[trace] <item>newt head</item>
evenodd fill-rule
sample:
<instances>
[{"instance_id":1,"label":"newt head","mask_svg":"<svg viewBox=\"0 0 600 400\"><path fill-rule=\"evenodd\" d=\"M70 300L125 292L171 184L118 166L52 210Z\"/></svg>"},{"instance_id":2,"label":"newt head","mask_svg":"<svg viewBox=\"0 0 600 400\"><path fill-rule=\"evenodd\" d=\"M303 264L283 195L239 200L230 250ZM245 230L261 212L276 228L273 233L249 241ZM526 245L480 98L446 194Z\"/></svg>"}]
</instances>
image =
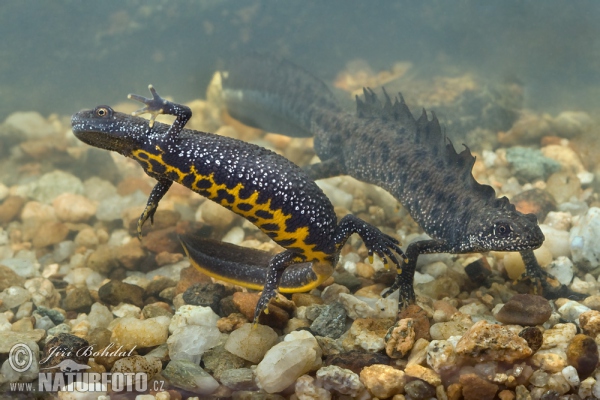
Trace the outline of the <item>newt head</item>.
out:
<instances>
[{"instance_id":1,"label":"newt head","mask_svg":"<svg viewBox=\"0 0 600 400\"><path fill-rule=\"evenodd\" d=\"M530 249L535 249L541 246L545 239L544 235L538 225L537 218L534 214L523 214L516 210L514 205L510 204L506 198L497 199L502 205L492 210L487 209L472 218L469 224L468 231L473 232L469 236L469 240L470 246L478 251L520 251Z\"/></svg>"},{"instance_id":2,"label":"newt head","mask_svg":"<svg viewBox=\"0 0 600 400\"><path fill-rule=\"evenodd\" d=\"M77 138L85 143L95 147L117 152L126 156L130 155L132 150L141 147L143 141L144 133L149 129L147 120L122 113L114 111L110 106L102 105L90 110L83 110L73 115L71 119L72 131Z\"/></svg>"}]
</instances>

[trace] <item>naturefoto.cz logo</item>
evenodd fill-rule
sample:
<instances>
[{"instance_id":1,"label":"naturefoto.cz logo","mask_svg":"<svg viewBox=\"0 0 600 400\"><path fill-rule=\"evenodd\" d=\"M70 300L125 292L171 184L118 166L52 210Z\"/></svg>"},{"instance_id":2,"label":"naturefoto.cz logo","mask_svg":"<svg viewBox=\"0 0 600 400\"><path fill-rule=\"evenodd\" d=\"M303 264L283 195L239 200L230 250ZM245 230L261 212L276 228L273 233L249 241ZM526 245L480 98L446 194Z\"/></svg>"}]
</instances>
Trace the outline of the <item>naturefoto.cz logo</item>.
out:
<instances>
[{"instance_id":1,"label":"naturefoto.cz logo","mask_svg":"<svg viewBox=\"0 0 600 400\"><path fill-rule=\"evenodd\" d=\"M132 391L145 393L148 389L148 377L146 373L124 373L120 372L108 373L88 372L91 367L85 364L80 364L69 358L94 357L104 356L109 357L127 357L132 355L133 349L125 352L122 347L116 348L112 344L97 353L92 346L83 347L73 353L59 346L49 349L46 357L39 361L39 365L33 365L37 358L30 347L23 343L17 343L10 349L8 361L12 369L17 373L23 373L39 371L37 375L38 380L36 388L31 382L10 382L11 391L36 391L41 392L76 391L85 392L106 392L110 384L112 392ZM51 359L63 359L58 364L49 366ZM162 385L162 382L154 381L152 390L162 389L154 386Z\"/></svg>"}]
</instances>

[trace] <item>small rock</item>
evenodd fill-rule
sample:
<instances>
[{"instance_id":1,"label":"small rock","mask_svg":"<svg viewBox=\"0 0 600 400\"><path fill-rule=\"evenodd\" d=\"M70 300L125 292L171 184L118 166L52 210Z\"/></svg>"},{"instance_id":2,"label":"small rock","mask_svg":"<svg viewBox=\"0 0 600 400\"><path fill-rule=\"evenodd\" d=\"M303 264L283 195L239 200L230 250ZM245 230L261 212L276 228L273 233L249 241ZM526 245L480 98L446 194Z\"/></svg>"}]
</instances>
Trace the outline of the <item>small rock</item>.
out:
<instances>
[{"instance_id":1,"label":"small rock","mask_svg":"<svg viewBox=\"0 0 600 400\"><path fill-rule=\"evenodd\" d=\"M92 304L90 313L88 314L88 318L90 322L90 328L92 331L97 328L106 328L113 320L113 315L111 311L105 306L97 302Z\"/></svg>"},{"instance_id":2,"label":"small rock","mask_svg":"<svg viewBox=\"0 0 600 400\"><path fill-rule=\"evenodd\" d=\"M407 396L412 399L419 400L427 400L433 397L436 393L436 389L427 383L420 380L414 380L410 381L404 385L404 390Z\"/></svg>"},{"instance_id":3,"label":"small rock","mask_svg":"<svg viewBox=\"0 0 600 400\"><path fill-rule=\"evenodd\" d=\"M39 277L28 279L23 286L30 292L32 301L38 308L40 307L53 308L58 307L61 296L50 280Z\"/></svg>"},{"instance_id":4,"label":"small rock","mask_svg":"<svg viewBox=\"0 0 600 400\"><path fill-rule=\"evenodd\" d=\"M160 276L156 276L149 282L145 289L145 297L159 296L162 291L168 288L175 287L177 284L177 282L167 277Z\"/></svg>"},{"instance_id":5,"label":"small rock","mask_svg":"<svg viewBox=\"0 0 600 400\"><path fill-rule=\"evenodd\" d=\"M212 283L211 278L201 272L194 267L192 265L181 270L178 282L177 281L176 292L177 294L184 293L187 289L195 284L203 282L208 283Z\"/></svg>"},{"instance_id":6,"label":"small rock","mask_svg":"<svg viewBox=\"0 0 600 400\"><path fill-rule=\"evenodd\" d=\"M173 253L180 251L181 247L177 235L176 227L169 227L169 228L154 230L150 231L143 239L142 244L145 249L157 254L163 252Z\"/></svg>"},{"instance_id":7,"label":"small rock","mask_svg":"<svg viewBox=\"0 0 600 400\"><path fill-rule=\"evenodd\" d=\"M385 350L387 355L391 358L402 358L410 352L415 342L415 332L413 327L414 321L412 318L403 318L396 323L388 332L385 338L386 342Z\"/></svg>"},{"instance_id":8,"label":"small rock","mask_svg":"<svg viewBox=\"0 0 600 400\"><path fill-rule=\"evenodd\" d=\"M56 221L47 221L42 223L35 232L32 239L32 244L37 250L48 246L57 244L65 240L69 232L69 228L64 223Z\"/></svg>"},{"instance_id":9,"label":"small rock","mask_svg":"<svg viewBox=\"0 0 600 400\"><path fill-rule=\"evenodd\" d=\"M342 395L347 395L356 398L359 394L363 392L365 388L360 379L359 375L348 369L341 368L337 366L331 365L332 366L321 367L316 373L317 383L326 390L332 390Z\"/></svg>"},{"instance_id":10,"label":"small rock","mask_svg":"<svg viewBox=\"0 0 600 400\"><path fill-rule=\"evenodd\" d=\"M320 336L329 337L336 339L340 337L346 330L346 318L347 316L346 311L342 304L338 302L334 302L327 305L323 306L319 315L310 326L311 331Z\"/></svg>"},{"instance_id":11,"label":"small rock","mask_svg":"<svg viewBox=\"0 0 600 400\"><path fill-rule=\"evenodd\" d=\"M494 361L503 361L511 363L530 356L532 352L525 340L503 326L495 324L489 324L486 320L481 320L471 327L459 341L456 346L456 353L467 358L471 358L477 362Z\"/></svg>"},{"instance_id":12,"label":"small rock","mask_svg":"<svg viewBox=\"0 0 600 400\"><path fill-rule=\"evenodd\" d=\"M225 345L226 350L237 356L254 363L259 363L263 358L267 352L277 341L277 335L273 329L267 326L258 324L253 330L252 324L246 323L240 328L232 332L229 336Z\"/></svg>"},{"instance_id":13,"label":"small rock","mask_svg":"<svg viewBox=\"0 0 600 400\"><path fill-rule=\"evenodd\" d=\"M31 295L29 291L19 286L12 286L0 292L0 312L1 312L15 308L28 301L31 299Z\"/></svg>"},{"instance_id":14,"label":"small rock","mask_svg":"<svg viewBox=\"0 0 600 400\"><path fill-rule=\"evenodd\" d=\"M360 376L361 381L372 395L379 398L388 398L398 394L403 393L405 382L405 374L404 372L387 365L379 365L377 364L366 367L361 371Z\"/></svg>"},{"instance_id":15,"label":"small rock","mask_svg":"<svg viewBox=\"0 0 600 400\"><path fill-rule=\"evenodd\" d=\"M469 329L473 326L473 322L470 316L457 312L452 316L450 321L433 324L430 329L431 338L437 340L445 340L453 336L461 336Z\"/></svg>"},{"instance_id":16,"label":"small rock","mask_svg":"<svg viewBox=\"0 0 600 400\"><path fill-rule=\"evenodd\" d=\"M599 360L599 356L598 347L594 339L586 335L578 334L573 339L567 348L567 359L570 365L572 365L578 372L580 377L587 377L595 370Z\"/></svg>"},{"instance_id":17,"label":"small rock","mask_svg":"<svg viewBox=\"0 0 600 400\"><path fill-rule=\"evenodd\" d=\"M578 321L581 314L585 312L590 310L589 308L583 305L578 302L572 300L567 302L559 307L558 311L561 316L565 320L569 322L573 322Z\"/></svg>"},{"instance_id":18,"label":"small rock","mask_svg":"<svg viewBox=\"0 0 600 400\"><path fill-rule=\"evenodd\" d=\"M255 379L253 371L249 368L240 368L238 369L230 369L225 371L220 375L219 379L221 383L232 390L238 391L239 390L257 390L258 388L255 383Z\"/></svg>"},{"instance_id":19,"label":"small rock","mask_svg":"<svg viewBox=\"0 0 600 400\"><path fill-rule=\"evenodd\" d=\"M79 178L69 173L59 170L55 170L41 176L37 182L32 187L30 195L34 199L40 202L48 204L52 203L53 200L64 193L83 194L83 184Z\"/></svg>"},{"instance_id":20,"label":"small rock","mask_svg":"<svg viewBox=\"0 0 600 400\"><path fill-rule=\"evenodd\" d=\"M148 380L149 381L162 370L162 364L159 359L152 357L147 358L143 356L136 355L134 356L122 358L116 361L111 369L111 373L145 373Z\"/></svg>"},{"instance_id":21,"label":"small rock","mask_svg":"<svg viewBox=\"0 0 600 400\"><path fill-rule=\"evenodd\" d=\"M459 381L462 386L462 393L465 400L493 400L499 388L499 386L489 382L486 380L473 373L465 374L460 376Z\"/></svg>"},{"instance_id":22,"label":"small rock","mask_svg":"<svg viewBox=\"0 0 600 400\"><path fill-rule=\"evenodd\" d=\"M145 320L141 320L131 317L127 317L117 320L113 327L112 331L111 340L117 347L122 345L125 352L135 348L144 348L157 346L161 344L166 343L168 335L168 327L169 319L165 317L158 317Z\"/></svg>"},{"instance_id":23,"label":"small rock","mask_svg":"<svg viewBox=\"0 0 600 400\"><path fill-rule=\"evenodd\" d=\"M85 266L89 268L102 274L107 274L109 273L118 266L118 262L116 258L116 253L113 248L112 248L107 245L99 245L94 252L91 253L86 260Z\"/></svg>"},{"instance_id":24,"label":"small rock","mask_svg":"<svg viewBox=\"0 0 600 400\"><path fill-rule=\"evenodd\" d=\"M12 331L0 331L0 355L4 356L8 356L10 349L16 344L21 343L36 342L40 342L46 335L46 331L39 329L35 329L31 331L20 332Z\"/></svg>"},{"instance_id":25,"label":"small rock","mask_svg":"<svg viewBox=\"0 0 600 400\"><path fill-rule=\"evenodd\" d=\"M6 266L0 264L0 292L1 292L12 286L18 287L22 287L25 281L25 279L16 273L10 268Z\"/></svg>"},{"instance_id":26,"label":"small rock","mask_svg":"<svg viewBox=\"0 0 600 400\"><path fill-rule=\"evenodd\" d=\"M579 264L589 270L596 268L600 265L600 208L596 207L591 207L586 213L571 230L571 243L572 259L574 263Z\"/></svg>"},{"instance_id":27,"label":"small rock","mask_svg":"<svg viewBox=\"0 0 600 400\"><path fill-rule=\"evenodd\" d=\"M385 343L384 339L389 328L393 325L393 321L390 319L379 319L367 318L365 319L356 319L353 323L343 343L344 348L348 350L362 349L375 352L383 350L385 347Z\"/></svg>"},{"instance_id":28,"label":"small rock","mask_svg":"<svg viewBox=\"0 0 600 400\"><path fill-rule=\"evenodd\" d=\"M292 300L297 307L315 305L319 305L324 303L320 297L307 293L292 293Z\"/></svg>"},{"instance_id":29,"label":"small rock","mask_svg":"<svg viewBox=\"0 0 600 400\"><path fill-rule=\"evenodd\" d=\"M220 380L222 379L222 374L229 370L233 370L244 367L247 363L247 361L237 356L226 350L224 345L218 345L205 352L202 358L202 362L206 371L210 373L215 379Z\"/></svg>"},{"instance_id":30,"label":"small rock","mask_svg":"<svg viewBox=\"0 0 600 400\"><path fill-rule=\"evenodd\" d=\"M415 340L422 338L429 340L431 339L430 332L430 326L429 319L426 312L420 306L412 304L397 314L397 319L399 320L405 318L411 318L413 321L413 327L415 334Z\"/></svg>"},{"instance_id":31,"label":"small rock","mask_svg":"<svg viewBox=\"0 0 600 400\"><path fill-rule=\"evenodd\" d=\"M543 334L539 328L535 327L528 327L519 332L519 336L526 340L528 345L532 351L532 353L536 353L541 347L543 343Z\"/></svg>"},{"instance_id":32,"label":"small rock","mask_svg":"<svg viewBox=\"0 0 600 400\"><path fill-rule=\"evenodd\" d=\"M319 386L318 382L312 377L308 375L304 375L299 377L296 381L294 385L295 395L300 400L318 399L323 400L331 400L331 393L323 388Z\"/></svg>"},{"instance_id":33,"label":"small rock","mask_svg":"<svg viewBox=\"0 0 600 400\"><path fill-rule=\"evenodd\" d=\"M211 308L198 306L184 305L177 309L176 313L170 321L169 330L171 333L175 332L178 328L182 328L191 325L215 327L219 317Z\"/></svg>"},{"instance_id":34,"label":"small rock","mask_svg":"<svg viewBox=\"0 0 600 400\"><path fill-rule=\"evenodd\" d=\"M533 182L537 180L544 180L553 173L559 171L561 167L559 163L552 159L543 156L541 151L536 149L516 146L507 149L506 154L506 159L512 167L515 175L521 182Z\"/></svg>"},{"instance_id":35,"label":"small rock","mask_svg":"<svg viewBox=\"0 0 600 400\"><path fill-rule=\"evenodd\" d=\"M60 312L63 310L57 309L51 309L41 306L39 306L35 311L33 314L35 316L36 314L42 316L42 317L46 316L51 319L52 322L57 325L62 323L65 321L65 317L64 312Z\"/></svg>"},{"instance_id":36,"label":"small rock","mask_svg":"<svg viewBox=\"0 0 600 400\"><path fill-rule=\"evenodd\" d=\"M556 210L556 202L553 196L545 190L536 188L524 191L517 194L511 199L511 203L515 205L516 209L522 213L527 214L531 213L536 215L538 221L544 221L549 212Z\"/></svg>"},{"instance_id":37,"label":"small rock","mask_svg":"<svg viewBox=\"0 0 600 400\"><path fill-rule=\"evenodd\" d=\"M255 370L256 376L256 380L260 388L269 393L274 393L279 392L291 385L297 378L306 373L317 368L321 365L321 350L315 338L308 331L295 331L285 336L283 341L272 347L266 354Z\"/></svg>"},{"instance_id":38,"label":"small rock","mask_svg":"<svg viewBox=\"0 0 600 400\"><path fill-rule=\"evenodd\" d=\"M281 329L285 327L289 319L289 314L276 304L277 298L271 300L267 306L268 310L268 313L262 313L259 317L258 321L260 324L272 326L272 327ZM240 312L249 320L254 320L254 313L260 297L260 293L235 292L233 295L233 302Z\"/></svg>"},{"instance_id":39,"label":"small rock","mask_svg":"<svg viewBox=\"0 0 600 400\"><path fill-rule=\"evenodd\" d=\"M215 313L220 314L220 300L230 294L231 294L231 291L227 290L224 285L212 283L200 283L188 288L183 294L183 298L186 304L208 307L210 307Z\"/></svg>"},{"instance_id":40,"label":"small rock","mask_svg":"<svg viewBox=\"0 0 600 400\"><path fill-rule=\"evenodd\" d=\"M248 323L248 319L244 315L240 313L231 313L226 317L220 318L217 322L217 328L223 333L229 333L242 327L246 323Z\"/></svg>"},{"instance_id":41,"label":"small rock","mask_svg":"<svg viewBox=\"0 0 600 400\"><path fill-rule=\"evenodd\" d=\"M439 374L432 370L423 366L415 364L410 364L412 365L407 365L404 371L407 376L419 379L426 382L431 386L436 387L442 384L441 378Z\"/></svg>"},{"instance_id":42,"label":"small rock","mask_svg":"<svg viewBox=\"0 0 600 400\"><path fill-rule=\"evenodd\" d=\"M193 362L186 360L174 360L170 362L162 373L162 376L168 380L172 385L185 390L202 395L209 395L215 392L219 386L219 383L209 374Z\"/></svg>"},{"instance_id":43,"label":"small rock","mask_svg":"<svg viewBox=\"0 0 600 400\"><path fill-rule=\"evenodd\" d=\"M593 310L589 310L582 313L579 317L579 322L582 329L584 333L592 337L596 337L600 332L600 311Z\"/></svg>"},{"instance_id":44,"label":"small rock","mask_svg":"<svg viewBox=\"0 0 600 400\"><path fill-rule=\"evenodd\" d=\"M198 325L190 325L181 327L176 329L167 341L171 360L187 359L199 365L202 356L207 350L215 346L219 343L220 333L216 326Z\"/></svg>"},{"instance_id":45,"label":"small rock","mask_svg":"<svg viewBox=\"0 0 600 400\"><path fill-rule=\"evenodd\" d=\"M135 305L139 307L143 307L143 298L144 290L138 286L129 284L116 280L112 280L100 287L98 294L101 300L105 303L113 305L117 305L120 303L127 303Z\"/></svg>"},{"instance_id":46,"label":"small rock","mask_svg":"<svg viewBox=\"0 0 600 400\"><path fill-rule=\"evenodd\" d=\"M96 204L92 201L81 195L70 193L62 193L53 200L52 204L55 210L56 215L62 222L83 222L87 221L96 214L97 208Z\"/></svg>"},{"instance_id":47,"label":"small rock","mask_svg":"<svg viewBox=\"0 0 600 400\"><path fill-rule=\"evenodd\" d=\"M141 315L141 309L138 307L131 304L124 303L120 303L119 305L112 307L112 313L118 318L129 317L133 317L139 319Z\"/></svg>"},{"instance_id":48,"label":"small rock","mask_svg":"<svg viewBox=\"0 0 600 400\"><path fill-rule=\"evenodd\" d=\"M63 371L71 371L73 368L81 370L86 368L80 366L86 366L90 355L86 350L89 346L88 341L71 334L65 333L60 333L48 341L44 347L44 351L40 360L40 368L49 369L53 372Z\"/></svg>"},{"instance_id":49,"label":"small rock","mask_svg":"<svg viewBox=\"0 0 600 400\"><path fill-rule=\"evenodd\" d=\"M92 298L88 289L84 287L79 288L75 288L68 292L62 303L62 308L66 311L74 311L87 313L90 311L91 307L94 302Z\"/></svg>"},{"instance_id":50,"label":"small rock","mask_svg":"<svg viewBox=\"0 0 600 400\"><path fill-rule=\"evenodd\" d=\"M325 365L333 365L341 368L346 369L358 374L364 368L371 365L380 364L388 365L391 361L386 355L376 353L352 350L344 353L335 354L327 357L325 361Z\"/></svg>"},{"instance_id":51,"label":"small rock","mask_svg":"<svg viewBox=\"0 0 600 400\"><path fill-rule=\"evenodd\" d=\"M8 196L0 205L0 225L5 225L17 218L21 211L25 203L25 199L19 196Z\"/></svg>"},{"instance_id":52,"label":"small rock","mask_svg":"<svg viewBox=\"0 0 600 400\"><path fill-rule=\"evenodd\" d=\"M144 319L152 318L160 316L165 316L169 318L173 318L173 313L170 306L166 303L162 302L158 302L154 303L148 304L142 309L142 315Z\"/></svg>"},{"instance_id":53,"label":"small rock","mask_svg":"<svg viewBox=\"0 0 600 400\"><path fill-rule=\"evenodd\" d=\"M564 256L560 256L553 261L547 268L547 272L554 276L560 283L566 285L570 284L573 279L574 275L574 267L573 263L569 258Z\"/></svg>"},{"instance_id":54,"label":"small rock","mask_svg":"<svg viewBox=\"0 0 600 400\"><path fill-rule=\"evenodd\" d=\"M501 322L508 325L513 324L527 326L541 325L549 319L552 312L552 308L547 300L540 296L528 294L517 294L510 299L495 315L496 319Z\"/></svg>"},{"instance_id":55,"label":"small rock","mask_svg":"<svg viewBox=\"0 0 600 400\"><path fill-rule=\"evenodd\" d=\"M130 241L116 249L116 259L123 267L127 269L132 270L136 269L140 264L146 257L146 253L142 247L140 241L136 238L132 238Z\"/></svg>"},{"instance_id":56,"label":"small rock","mask_svg":"<svg viewBox=\"0 0 600 400\"><path fill-rule=\"evenodd\" d=\"M441 373L445 368L454 367L457 363L457 357L453 344L446 340L432 340L429 344L427 350L427 363L432 369L438 373Z\"/></svg>"},{"instance_id":57,"label":"small rock","mask_svg":"<svg viewBox=\"0 0 600 400\"><path fill-rule=\"evenodd\" d=\"M580 379L577 370L572 366L566 366L561 372L563 376L572 388L576 388L578 387L580 383Z\"/></svg>"}]
</instances>

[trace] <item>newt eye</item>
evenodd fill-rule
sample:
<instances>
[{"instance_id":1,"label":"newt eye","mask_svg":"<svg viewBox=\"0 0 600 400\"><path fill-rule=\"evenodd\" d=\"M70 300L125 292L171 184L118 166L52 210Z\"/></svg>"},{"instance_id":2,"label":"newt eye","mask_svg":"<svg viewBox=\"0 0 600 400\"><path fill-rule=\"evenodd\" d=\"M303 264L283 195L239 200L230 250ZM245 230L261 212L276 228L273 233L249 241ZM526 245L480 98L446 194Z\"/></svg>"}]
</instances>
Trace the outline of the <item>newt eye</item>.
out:
<instances>
[{"instance_id":1,"label":"newt eye","mask_svg":"<svg viewBox=\"0 0 600 400\"><path fill-rule=\"evenodd\" d=\"M94 115L98 117L105 117L110 115L112 111L109 107L103 106L98 106L94 111Z\"/></svg>"},{"instance_id":2,"label":"newt eye","mask_svg":"<svg viewBox=\"0 0 600 400\"><path fill-rule=\"evenodd\" d=\"M496 223L494 227L494 234L495 236L504 237L508 236L512 231L512 230L509 224L505 223Z\"/></svg>"}]
</instances>

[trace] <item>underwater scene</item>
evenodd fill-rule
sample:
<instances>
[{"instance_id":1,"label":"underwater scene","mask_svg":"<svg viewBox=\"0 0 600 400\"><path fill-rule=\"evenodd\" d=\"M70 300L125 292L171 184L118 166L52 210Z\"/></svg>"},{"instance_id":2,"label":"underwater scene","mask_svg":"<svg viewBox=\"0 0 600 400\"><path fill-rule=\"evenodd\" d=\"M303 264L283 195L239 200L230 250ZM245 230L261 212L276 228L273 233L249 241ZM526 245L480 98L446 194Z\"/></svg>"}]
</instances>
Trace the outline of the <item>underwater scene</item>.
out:
<instances>
[{"instance_id":1,"label":"underwater scene","mask_svg":"<svg viewBox=\"0 0 600 400\"><path fill-rule=\"evenodd\" d=\"M11 0L0 3L0 321L0 399L212 399L577 400L600 399L600 24L600 3L593 1L415 1L134 0L26 2Z\"/></svg>"}]
</instances>

